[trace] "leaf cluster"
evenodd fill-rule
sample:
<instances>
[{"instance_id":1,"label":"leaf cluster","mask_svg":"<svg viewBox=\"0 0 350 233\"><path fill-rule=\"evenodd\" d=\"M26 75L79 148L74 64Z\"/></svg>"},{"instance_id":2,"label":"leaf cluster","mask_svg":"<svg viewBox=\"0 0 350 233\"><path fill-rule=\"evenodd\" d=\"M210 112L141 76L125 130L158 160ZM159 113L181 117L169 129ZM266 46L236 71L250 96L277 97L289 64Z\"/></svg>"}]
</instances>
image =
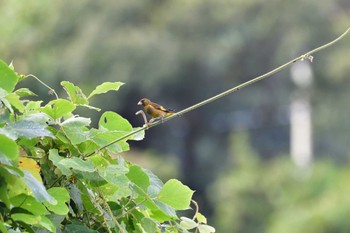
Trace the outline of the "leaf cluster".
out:
<instances>
[{"instance_id":1,"label":"leaf cluster","mask_svg":"<svg viewBox=\"0 0 350 233\"><path fill-rule=\"evenodd\" d=\"M17 75L12 66L0 61L0 225L1 232L152 232L188 232L192 229L201 232L211 232L216 231L205 224L197 207L196 216L200 216L202 220L197 223L179 217L177 211L189 209L194 191L177 180L172 179L164 183L150 171L127 161L117 154L129 150L128 140L143 140L144 130L116 142L116 140L136 130L126 119L114 112L103 112L96 128L91 127L91 119L73 113L76 108L87 108L98 111L101 109L89 105L90 98L111 91L116 91L124 84L120 82L106 82L96 87L89 95L85 95L79 87L68 81L60 82L69 97L67 99L59 98L53 89L49 88L57 98L45 104L40 100L30 100L35 94L26 88L16 89L17 83L30 76ZM42 84L46 85L35 77Z\"/></svg>"}]
</instances>

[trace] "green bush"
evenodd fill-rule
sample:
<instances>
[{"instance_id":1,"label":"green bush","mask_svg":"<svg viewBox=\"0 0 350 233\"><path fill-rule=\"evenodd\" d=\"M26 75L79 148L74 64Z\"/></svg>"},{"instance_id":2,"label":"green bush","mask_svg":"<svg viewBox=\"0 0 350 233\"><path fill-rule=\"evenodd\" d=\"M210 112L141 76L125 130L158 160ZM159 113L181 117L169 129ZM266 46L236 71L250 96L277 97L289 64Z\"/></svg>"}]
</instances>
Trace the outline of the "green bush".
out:
<instances>
[{"instance_id":1,"label":"green bush","mask_svg":"<svg viewBox=\"0 0 350 233\"><path fill-rule=\"evenodd\" d=\"M161 180L150 171L125 160L117 154L129 150L128 140L142 140L144 136L144 128L134 128L126 119L114 112L105 112L101 115L97 128L91 128L91 119L72 113L78 108L88 108L92 111L101 110L89 105L89 100L94 96L111 91L116 91L124 84L120 82L106 82L96 87L89 95L85 95L80 88L67 81L60 82L69 97L65 99L59 98L55 91L34 76L24 76L15 73L12 66L0 61L0 219L0 231L5 232L189 232L189 230L204 232L214 232L214 229L206 224L206 219L196 210L193 219L178 216L177 211L189 209L194 191L177 180L171 179L164 184ZM45 104L40 100L30 100L35 94L26 88L16 89L17 82L32 77L48 88L55 99Z\"/></svg>"}]
</instances>

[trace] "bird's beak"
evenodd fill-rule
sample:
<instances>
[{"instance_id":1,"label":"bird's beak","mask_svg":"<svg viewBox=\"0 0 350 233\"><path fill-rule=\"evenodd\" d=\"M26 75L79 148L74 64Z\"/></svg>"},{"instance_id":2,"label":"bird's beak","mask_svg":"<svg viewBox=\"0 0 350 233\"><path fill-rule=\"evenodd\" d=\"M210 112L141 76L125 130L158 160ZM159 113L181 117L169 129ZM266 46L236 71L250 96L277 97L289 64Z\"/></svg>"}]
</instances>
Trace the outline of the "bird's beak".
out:
<instances>
[{"instance_id":1,"label":"bird's beak","mask_svg":"<svg viewBox=\"0 0 350 233\"><path fill-rule=\"evenodd\" d=\"M142 102L140 100L137 105L142 105Z\"/></svg>"}]
</instances>

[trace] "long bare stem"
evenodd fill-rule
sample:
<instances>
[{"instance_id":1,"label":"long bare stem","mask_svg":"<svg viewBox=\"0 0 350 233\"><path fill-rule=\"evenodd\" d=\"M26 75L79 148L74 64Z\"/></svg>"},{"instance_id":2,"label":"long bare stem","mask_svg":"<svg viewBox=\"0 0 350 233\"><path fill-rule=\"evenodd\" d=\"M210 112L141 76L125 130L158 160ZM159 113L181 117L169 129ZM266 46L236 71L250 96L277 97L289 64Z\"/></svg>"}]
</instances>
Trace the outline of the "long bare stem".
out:
<instances>
[{"instance_id":1,"label":"long bare stem","mask_svg":"<svg viewBox=\"0 0 350 233\"><path fill-rule=\"evenodd\" d=\"M131 136L143 130L147 130L164 122L172 119L178 116L180 116L195 109L214 101L223 97L229 94L239 90L252 84L262 80L286 68L292 64L298 61L308 60L312 62L313 58L311 55L330 46L334 44L340 40L350 31L350 26L345 32L334 40L328 43L314 49L286 63L262 75L243 83L228 90L220 93L214 96L180 111L173 114L163 119L163 121L158 121L148 125L146 125L131 132L99 148L99 150L105 149L107 147L122 140L126 139ZM85 157L88 157L96 153L96 150L86 155Z\"/></svg>"}]
</instances>

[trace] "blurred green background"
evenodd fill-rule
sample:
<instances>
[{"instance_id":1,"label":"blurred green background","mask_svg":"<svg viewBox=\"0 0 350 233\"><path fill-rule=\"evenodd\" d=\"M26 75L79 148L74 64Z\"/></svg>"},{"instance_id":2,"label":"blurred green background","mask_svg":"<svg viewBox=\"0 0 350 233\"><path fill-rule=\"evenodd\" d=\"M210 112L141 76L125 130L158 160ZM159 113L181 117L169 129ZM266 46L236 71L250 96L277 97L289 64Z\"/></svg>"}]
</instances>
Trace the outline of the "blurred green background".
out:
<instances>
[{"instance_id":1,"label":"blurred green background","mask_svg":"<svg viewBox=\"0 0 350 233\"><path fill-rule=\"evenodd\" d=\"M350 0L273 0L267 1L247 0L176 0L78 1L10 1L0 0L0 43L1 59L13 63L17 71L24 74L32 73L64 95L59 81L68 80L79 86L88 93L97 85L106 81L122 81L126 83L118 93L105 95L91 104L106 110L116 111L137 127L143 124L141 117L133 115L140 109L136 104L140 98L146 97L173 109L180 110L264 73L318 46L334 39L350 26ZM291 139L290 105L296 95L300 95L299 88L291 79L291 70L287 69L269 78L146 132L145 141L133 143L131 152L123 154L126 158L149 168L164 179L176 177L196 191L195 198L199 202L201 209L209 218L209 224L215 226L218 232L350 232L350 188L349 184L350 102L350 35L337 44L316 54L311 67L314 81L307 91L312 119L312 165L305 167L296 166L290 156ZM30 87L33 91L50 100L47 90L33 79L26 79L21 85ZM101 113L92 111L82 112L96 121Z\"/></svg>"}]
</instances>

